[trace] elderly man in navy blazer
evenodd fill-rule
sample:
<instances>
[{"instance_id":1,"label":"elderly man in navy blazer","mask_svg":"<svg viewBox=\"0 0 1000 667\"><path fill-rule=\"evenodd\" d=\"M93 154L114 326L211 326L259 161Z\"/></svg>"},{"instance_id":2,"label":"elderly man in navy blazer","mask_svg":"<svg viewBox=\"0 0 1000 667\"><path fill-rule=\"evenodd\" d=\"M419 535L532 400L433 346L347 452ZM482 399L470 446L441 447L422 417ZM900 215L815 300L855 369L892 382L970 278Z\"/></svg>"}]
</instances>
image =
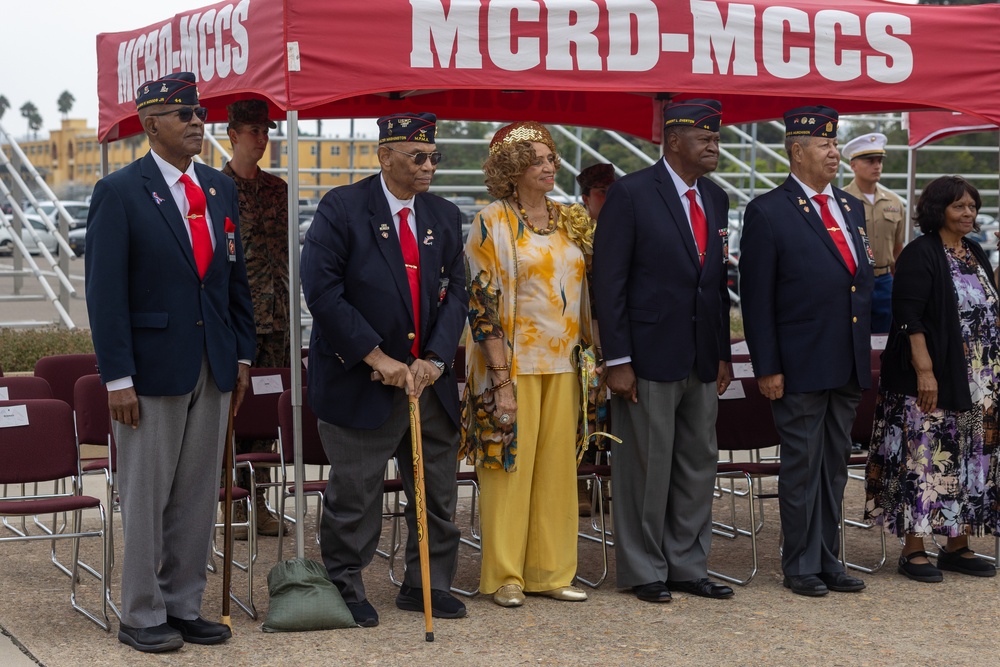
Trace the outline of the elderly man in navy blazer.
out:
<instances>
[{"instance_id":1,"label":"elderly man in navy blazer","mask_svg":"<svg viewBox=\"0 0 1000 667\"><path fill-rule=\"evenodd\" d=\"M357 183L333 189L323 197L305 240L301 268L302 284L313 321L310 345L308 399L318 418L320 436L331 465L320 532L321 550L331 580L336 584L359 626L378 626L379 614L367 598L361 572L374 557L381 529L381 502L386 462L396 455L408 501L405 512L408 528L405 579L395 603L402 610L423 611L414 493L408 396L419 396L427 508L432 612L435 617L456 618L466 615L465 605L448 592L456 569L460 532L452 520L457 498L455 476L459 437L459 408L456 377L450 371L468 312L461 230L463 215L454 204L427 192L441 156L435 145L436 117L428 113L404 113L378 119L380 172Z\"/></svg>"},{"instance_id":2,"label":"elderly man in navy blazer","mask_svg":"<svg viewBox=\"0 0 1000 667\"><path fill-rule=\"evenodd\" d=\"M785 586L800 595L821 596L831 591L852 592L864 589L864 581L846 574L838 557L840 509L847 477L847 461L852 446L850 435L862 389L870 386L870 322L874 259L867 239L863 203L831 184L838 170L840 157L836 141L838 113L827 106L795 108L784 115L791 174L782 185L750 202L745 213L740 262L742 303L746 337L761 392L770 399L775 423L781 438L781 464L778 488L783 539L782 564Z\"/></svg>"},{"instance_id":3,"label":"elderly man in navy blazer","mask_svg":"<svg viewBox=\"0 0 1000 667\"><path fill-rule=\"evenodd\" d=\"M86 292L91 329L102 380L106 383L118 454L117 466L124 538L119 640L142 652L177 650L186 642L209 644L223 642L232 635L225 625L201 619L200 610L206 579L206 562L216 514L223 443L230 399L237 408L248 383L248 365L255 355L255 333L251 300L238 231L237 191L231 179L191 159L202 150L206 110L199 106L194 74L182 71L145 84L136 95L139 117L152 149L146 156L96 183L87 225Z\"/></svg>"},{"instance_id":4,"label":"elderly man in navy blazer","mask_svg":"<svg viewBox=\"0 0 1000 667\"><path fill-rule=\"evenodd\" d=\"M623 442L615 445L612 472L618 586L631 588L640 600L657 603L670 602L672 589L715 599L732 597L733 589L707 579L707 557L710 546L712 497L718 453L715 431L718 397L729 384L730 303L727 285L728 197L721 188L704 176L718 167L721 104L714 100L693 99L673 104L664 111L664 158L652 166L624 177L610 186L597 228L594 255L594 295L611 396L611 425Z\"/></svg>"}]
</instances>

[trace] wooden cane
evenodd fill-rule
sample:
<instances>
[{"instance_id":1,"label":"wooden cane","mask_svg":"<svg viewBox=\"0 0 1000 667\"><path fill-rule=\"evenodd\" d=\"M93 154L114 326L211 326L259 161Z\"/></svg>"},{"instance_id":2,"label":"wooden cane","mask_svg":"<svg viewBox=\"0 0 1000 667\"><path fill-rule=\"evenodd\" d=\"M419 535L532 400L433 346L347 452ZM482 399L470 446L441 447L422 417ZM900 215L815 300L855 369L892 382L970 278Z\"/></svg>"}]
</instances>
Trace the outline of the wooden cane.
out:
<instances>
[{"instance_id":1,"label":"wooden cane","mask_svg":"<svg viewBox=\"0 0 1000 667\"><path fill-rule=\"evenodd\" d=\"M413 396L409 396L409 403L410 425L416 506L417 534L425 624L425 638L427 642L434 642L432 612L429 552L427 538L428 525L426 513L427 509L425 493L424 470L422 454L422 444L419 399Z\"/></svg>"},{"instance_id":2,"label":"wooden cane","mask_svg":"<svg viewBox=\"0 0 1000 667\"><path fill-rule=\"evenodd\" d=\"M232 531L233 462L233 428L234 416L233 409L234 405L231 399L224 445L223 463L224 477L224 503L223 512L224 534L223 593L221 622L226 625L232 630L230 611L230 598L233 538Z\"/></svg>"}]
</instances>

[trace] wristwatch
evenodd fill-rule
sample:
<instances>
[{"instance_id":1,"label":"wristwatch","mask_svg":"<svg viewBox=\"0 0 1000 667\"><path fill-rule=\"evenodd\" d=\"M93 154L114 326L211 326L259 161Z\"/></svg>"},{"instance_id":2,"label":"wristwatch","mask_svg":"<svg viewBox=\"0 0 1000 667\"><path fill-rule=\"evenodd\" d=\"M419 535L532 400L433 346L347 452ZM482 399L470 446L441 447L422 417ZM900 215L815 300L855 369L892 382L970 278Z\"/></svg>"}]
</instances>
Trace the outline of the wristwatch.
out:
<instances>
[{"instance_id":1,"label":"wristwatch","mask_svg":"<svg viewBox=\"0 0 1000 667\"><path fill-rule=\"evenodd\" d=\"M447 374L448 369L447 365L444 361L439 358L435 357L430 357L426 359L426 360L436 366L440 372L442 377Z\"/></svg>"}]
</instances>

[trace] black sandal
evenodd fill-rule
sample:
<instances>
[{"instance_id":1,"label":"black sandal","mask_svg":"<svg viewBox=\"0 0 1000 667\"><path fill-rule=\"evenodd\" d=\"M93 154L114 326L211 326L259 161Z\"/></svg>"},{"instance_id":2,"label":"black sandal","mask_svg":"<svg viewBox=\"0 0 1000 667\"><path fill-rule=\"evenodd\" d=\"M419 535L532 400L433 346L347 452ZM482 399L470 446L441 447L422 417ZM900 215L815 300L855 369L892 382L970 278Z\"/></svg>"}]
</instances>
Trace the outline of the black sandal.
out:
<instances>
[{"instance_id":1,"label":"black sandal","mask_svg":"<svg viewBox=\"0 0 1000 667\"><path fill-rule=\"evenodd\" d=\"M953 571L972 576L983 577L994 577L996 573L995 565L980 557L964 558L963 553L975 553L969 548L965 546L953 551L946 551L942 546L939 550L938 567L942 570Z\"/></svg>"},{"instance_id":2,"label":"black sandal","mask_svg":"<svg viewBox=\"0 0 1000 667\"><path fill-rule=\"evenodd\" d=\"M911 563L911 559L922 557L928 558L928 554L924 551L916 551L906 555L900 554L897 571L910 579L921 582L932 583L941 582L943 579L943 574L939 568L930 563L918 564Z\"/></svg>"}]
</instances>

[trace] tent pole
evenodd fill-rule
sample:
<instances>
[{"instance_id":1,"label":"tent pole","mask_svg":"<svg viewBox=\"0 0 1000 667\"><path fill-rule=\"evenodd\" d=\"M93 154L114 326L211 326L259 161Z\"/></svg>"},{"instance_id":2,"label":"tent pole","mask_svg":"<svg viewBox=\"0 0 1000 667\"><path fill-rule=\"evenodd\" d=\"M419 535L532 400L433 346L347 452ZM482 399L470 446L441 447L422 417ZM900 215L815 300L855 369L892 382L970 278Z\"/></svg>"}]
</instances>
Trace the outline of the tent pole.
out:
<instances>
[{"instance_id":1,"label":"tent pole","mask_svg":"<svg viewBox=\"0 0 1000 667\"><path fill-rule=\"evenodd\" d=\"M913 228L912 219L915 208L915 189L916 167L916 147L908 146L907 188L907 201L905 221L904 245L911 241L913 234Z\"/></svg>"},{"instance_id":2,"label":"tent pole","mask_svg":"<svg viewBox=\"0 0 1000 667\"><path fill-rule=\"evenodd\" d=\"M299 269L299 235L298 228L299 206L298 133L298 113L294 110L288 110L286 118L288 204L288 243L290 326L290 360L291 400L293 419L293 439L295 486L295 516L296 558L304 559L304 497L301 481L305 479L301 440L302 434L302 374L301 351L302 347L300 282Z\"/></svg>"}]
</instances>

